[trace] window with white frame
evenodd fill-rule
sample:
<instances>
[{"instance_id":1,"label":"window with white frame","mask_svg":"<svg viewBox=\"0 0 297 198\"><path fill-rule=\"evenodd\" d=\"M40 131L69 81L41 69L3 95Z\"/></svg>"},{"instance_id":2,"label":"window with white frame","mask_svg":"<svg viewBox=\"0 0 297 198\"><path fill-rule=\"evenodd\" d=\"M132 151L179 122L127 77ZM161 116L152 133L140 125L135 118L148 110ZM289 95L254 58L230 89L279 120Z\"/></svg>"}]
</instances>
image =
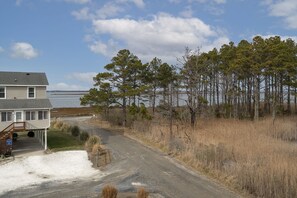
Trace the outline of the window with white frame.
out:
<instances>
[{"instance_id":1,"label":"window with white frame","mask_svg":"<svg viewBox=\"0 0 297 198\"><path fill-rule=\"evenodd\" d=\"M5 122L12 121L12 112L1 112L1 122Z\"/></svg>"},{"instance_id":2,"label":"window with white frame","mask_svg":"<svg viewBox=\"0 0 297 198\"><path fill-rule=\"evenodd\" d=\"M0 87L0 99L5 99L6 97L6 87Z\"/></svg>"},{"instance_id":3,"label":"window with white frame","mask_svg":"<svg viewBox=\"0 0 297 198\"><path fill-rule=\"evenodd\" d=\"M26 111L26 120L35 120L35 111Z\"/></svg>"},{"instance_id":4,"label":"window with white frame","mask_svg":"<svg viewBox=\"0 0 297 198\"><path fill-rule=\"evenodd\" d=\"M28 87L28 98L35 98L35 87Z\"/></svg>"},{"instance_id":5,"label":"window with white frame","mask_svg":"<svg viewBox=\"0 0 297 198\"><path fill-rule=\"evenodd\" d=\"M43 120L48 119L48 111L38 111L38 120Z\"/></svg>"}]
</instances>

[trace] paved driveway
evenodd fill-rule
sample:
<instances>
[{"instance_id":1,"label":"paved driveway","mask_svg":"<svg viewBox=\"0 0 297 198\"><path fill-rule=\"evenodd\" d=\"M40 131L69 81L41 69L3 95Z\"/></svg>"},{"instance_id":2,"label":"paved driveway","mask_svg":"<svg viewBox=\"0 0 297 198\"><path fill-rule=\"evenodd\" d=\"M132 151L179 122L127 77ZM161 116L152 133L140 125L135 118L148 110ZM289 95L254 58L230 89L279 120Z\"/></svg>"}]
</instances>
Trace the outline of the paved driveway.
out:
<instances>
[{"instance_id":1,"label":"paved driveway","mask_svg":"<svg viewBox=\"0 0 297 198\"><path fill-rule=\"evenodd\" d=\"M105 145L111 150L113 157L112 164L108 165L104 170L106 176L99 178L93 177L88 180L67 181L56 183L43 183L32 188L22 189L18 189L7 194L6 197L57 197L97 197L105 184L114 184L122 192L135 191L140 185L150 191L150 197L186 198L232 198L240 196L228 190L222 186L208 179L204 176L191 171L177 163L166 155L144 146L137 142L117 133L109 132L83 122L86 118L72 118L64 120L69 123L78 125L83 129L87 131L91 134L96 134L101 136Z\"/></svg>"},{"instance_id":2,"label":"paved driveway","mask_svg":"<svg viewBox=\"0 0 297 198\"><path fill-rule=\"evenodd\" d=\"M105 179L106 183L110 182L115 184L123 191L133 190L134 187L138 185L143 185L152 192L156 192L165 197L176 198L201 198L205 197L209 198L214 197L226 198L239 197L238 195L211 181L204 176L191 171L179 164L163 153L156 151L144 146L139 143L120 134L107 131L95 126L91 126L79 118L78 120L72 119L68 119L67 122L78 125L79 126L90 133L98 135L103 138L103 143L107 145L111 150L113 155L113 162L109 169L117 170L116 174Z\"/></svg>"}]
</instances>

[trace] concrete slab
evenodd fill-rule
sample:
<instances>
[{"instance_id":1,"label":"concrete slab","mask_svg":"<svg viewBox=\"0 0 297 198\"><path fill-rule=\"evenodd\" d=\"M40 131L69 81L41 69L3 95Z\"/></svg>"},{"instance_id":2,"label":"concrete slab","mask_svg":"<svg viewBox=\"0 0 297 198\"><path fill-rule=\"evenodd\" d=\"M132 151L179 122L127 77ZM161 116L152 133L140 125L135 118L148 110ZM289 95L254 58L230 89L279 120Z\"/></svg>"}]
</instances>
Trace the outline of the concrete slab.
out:
<instances>
[{"instance_id":1,"label":"concrete slab","mask_svg":"<svg viewBox=\"0 0 297 198\"><path fill-rule=\"evenodd\" d=\"M13 154L15 157L19 157L37 155L43 155L44 153L44 148L37 138L34 138L25 136L22 136L18 137L17 141L13 142Z\"/></svg>"}]
</instances>

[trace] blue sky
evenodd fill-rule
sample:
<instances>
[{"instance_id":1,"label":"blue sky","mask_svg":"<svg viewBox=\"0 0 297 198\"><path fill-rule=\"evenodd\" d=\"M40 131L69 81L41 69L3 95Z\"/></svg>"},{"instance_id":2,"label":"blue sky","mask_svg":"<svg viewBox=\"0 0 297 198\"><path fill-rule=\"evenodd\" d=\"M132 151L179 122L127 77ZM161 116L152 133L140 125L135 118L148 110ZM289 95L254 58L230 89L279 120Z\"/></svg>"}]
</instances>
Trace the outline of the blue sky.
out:
<instances>
[{"instance_id":1,"label":"blue sky","mask_svg":"<svg viewBox=\"0 0 297 198\"><path fill-rule=\"evenodd\" d=\"M205 52L215 47L219 48L223 44L233 41L237 44L241 39L251 40L256 34L264 37L279 35L284 38L291 37L297 41L297 0L1 0L0 5L0 71L46 72L50 83L49 90L86 90L93 86L92 78L96 73L104 71L103 67L110 62L111 58L121 49L128 49L140 58L144 63L149 61L154 57L158 57L171 64L177 64L176 59L182 57L185 47L195 48L199 47Z\"/></svg>"}]
</instances>

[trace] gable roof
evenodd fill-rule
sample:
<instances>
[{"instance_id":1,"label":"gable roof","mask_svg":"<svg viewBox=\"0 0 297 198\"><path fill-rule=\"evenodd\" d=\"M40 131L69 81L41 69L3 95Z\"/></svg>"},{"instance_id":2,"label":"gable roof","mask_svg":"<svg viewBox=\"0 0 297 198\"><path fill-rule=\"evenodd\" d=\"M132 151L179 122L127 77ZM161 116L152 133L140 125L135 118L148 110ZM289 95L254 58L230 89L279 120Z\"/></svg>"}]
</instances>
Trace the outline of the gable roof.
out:
<instances>
[{"instance_id":1,"label":"gable roof","mask_svg":"<svg viewBox=\"0 0 297 198\"><path fill-rule=\"evenodd\" d=\"M48 81L45 73L41 73L25 72L8 72L0 71L0 86L3 85L48 85Z\"/></svg>"},{"instance_id":2,"label":"gable roof","mask_svg":"<svg viewBox=\"0 0 297 198\"><path fill-rule=\"evenodd\" d=\"M26 109L51 109L52 107L51 103L50 103L49 99L17 99L19 100L13 99L10 99L6 100L1 100L0 105L0 110L7 110Z\"/></svg>"}]
</instances>

